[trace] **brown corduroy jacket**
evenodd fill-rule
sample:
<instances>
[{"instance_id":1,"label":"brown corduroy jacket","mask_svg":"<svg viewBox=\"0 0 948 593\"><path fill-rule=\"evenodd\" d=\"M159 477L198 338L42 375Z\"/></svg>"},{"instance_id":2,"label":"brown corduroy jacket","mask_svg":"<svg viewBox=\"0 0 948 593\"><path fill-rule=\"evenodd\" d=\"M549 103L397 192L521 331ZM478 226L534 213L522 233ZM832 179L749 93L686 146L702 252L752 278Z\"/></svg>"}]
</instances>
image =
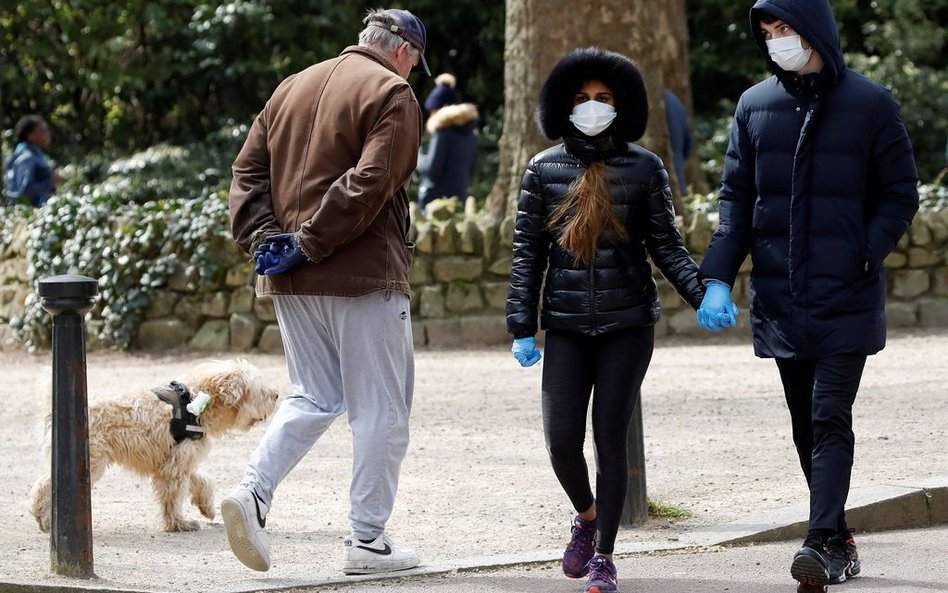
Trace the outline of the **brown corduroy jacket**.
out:
<instances>
[{"instance_id":1,"label":"brown corduroy jacket","mask_svg":"<svg viewBox=\"0 0 948 593\"><path fill-rule=\"evenodd\" d=\"M314 65L284 80L258 115L233 166L233 180L230 191L230 214L233 237L244 251L251 253L270 235L294 231L308 260L284 274L258 277L257 294L294 294L359 296L384 289L409 294L408 276L413 246L408 242L409 220L407 184L416 163L422 129L422 114L411 87L382 55L368 47L350 46L335 58Z\"/></svg>"}]
</instances>

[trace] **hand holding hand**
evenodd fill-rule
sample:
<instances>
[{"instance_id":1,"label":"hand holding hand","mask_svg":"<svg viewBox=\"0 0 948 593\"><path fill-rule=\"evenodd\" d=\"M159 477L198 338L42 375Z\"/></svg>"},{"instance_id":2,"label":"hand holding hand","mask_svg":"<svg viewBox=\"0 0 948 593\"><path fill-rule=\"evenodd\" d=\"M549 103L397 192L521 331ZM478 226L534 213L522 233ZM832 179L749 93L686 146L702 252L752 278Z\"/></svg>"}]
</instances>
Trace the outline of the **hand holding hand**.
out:
<instances>
[{"instance_id":1,"label":"hand holding hand","mask_svg":"<svg viewBox=\"0 0 948 593\"><path fill-rule=\"evenodd\" d=\"M274 275L284 273L308 259L301 249L294 233L284 233L268 237L257 249L253 255L257 262L255 273L265 275Z\"/></svg>"},{"instance_id":2,"label":"hand holding hand","mask_svg":"<svg viewBox=\"0 0 948 593\"><path fill-rule=\"evenodd\" d=\"M739 311L731 298L729 286L719 281L710 281L706 288L706 293L697 312L698 325L707 330L716 332L726 328L735 326Z\"/></svg>"},{"instance_id":3,"label":"hand holding hand","mask_svg":"<svg viewBox=\"0 0 948 593\"><path fill-rule=\"evenodd\" d=\"M522 367L529 367L537 363L542 357L540 350L536 347L536 339L532 335L531 337L519 338L514 340L511 350L515 359L519 362Z\"/></svg>"}]
</instances>

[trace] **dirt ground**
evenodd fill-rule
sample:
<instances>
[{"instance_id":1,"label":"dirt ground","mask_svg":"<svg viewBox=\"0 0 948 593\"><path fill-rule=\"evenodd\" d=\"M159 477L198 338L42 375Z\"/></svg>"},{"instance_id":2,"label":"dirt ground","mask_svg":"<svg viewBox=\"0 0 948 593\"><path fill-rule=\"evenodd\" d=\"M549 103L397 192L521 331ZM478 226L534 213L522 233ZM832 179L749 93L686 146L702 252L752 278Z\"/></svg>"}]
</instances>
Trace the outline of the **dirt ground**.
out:
<instances>
[{"instance_id":1,"label":"dirt ground","mask_svg":"<svg viewBox=\"0 0 948 593\"><path fill-rule=\"evenodd\" d=\"M467 558L561 548L572 512L549 467L544 447L539 408L540 368L520 369L505 348L472 351L418 351L411 446L403 468L398 502L388 530L396 541L418 549L425 561ZM647 478L650 498L689 510L691 517L677 520L656 519L620 531L618 543L675 539L683 531L806 500L806 492L790 437L789 419L774 362L755 358L747 341L659 340L643 390ZM351 438L344 418L339 420L278 489L268 521L273 567L266 575L245 570L230 554L220 519L206 521L191 507L189 515L201 519L202 531L184 534L161 533L149 484L123 470L111 469L92 491L97 574L124 587L157 587L154 574L129 575L130 559L143 551L143 541L175 550L167 559L201 569L180 571L161 586L194 591L203 574L271 584L338 574L342 538L347 534L348 484L351 471ZM887 349L869 360L855 409L857 444L853 486L946 474L948 333L891 333ZM13 543L0 551L0 576L48 575L48 565L24 566L21 557L48 557L49 536L40 533L27 510L27 495L34 480L44 473L39 422L44 405L33 391L36 380L51 356L6 352L0 356L0 391L6 404L0 410L0 485L5 503L0 528ZM158 386L176 378L204 355L148 356L138 354L92 353L88 359L89 394L119 394L129 388ZM250 432L219 440L202 470L216 482L218 503L241 478L244 463L264 431L259 426ZM248 357L284 394L290 390L282 356L252 355Z\"/></svg>"}]
</instances>

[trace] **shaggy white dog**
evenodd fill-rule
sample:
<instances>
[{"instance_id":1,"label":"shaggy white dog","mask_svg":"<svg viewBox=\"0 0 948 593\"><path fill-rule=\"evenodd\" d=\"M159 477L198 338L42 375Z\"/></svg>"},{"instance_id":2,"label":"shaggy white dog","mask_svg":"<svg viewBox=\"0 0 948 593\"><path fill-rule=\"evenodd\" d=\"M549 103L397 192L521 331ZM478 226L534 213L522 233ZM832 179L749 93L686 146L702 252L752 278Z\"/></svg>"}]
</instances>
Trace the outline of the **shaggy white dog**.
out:
<instances>
[{"instance_id":1,"label":"shaggy white dog","mask_svg":"<svg viewBox=\"0 0 948 593\"><path fill-rule=\"evenodd\" d=\"M215 507L212 481L197 472L198 466L210 451L213 439L233 430L246 431L269 416L277 405L278 393L263 382L257 369L247 361L237 360L209 362L196 366L183 383L198 404L207 398L197 395L202 392L209 396L206 406L197 417L197 424L205 432L200 439L185 437L178 441L172 436L171 423L174 406L159 398L155 391L174 396L169 386L134 391L119 397L99 398L89 405L89 436L90 478L93 485L111 464L117 464L151 480L160 506L164 530L171 532L197 530L199 522L185 519L182 505L189 490L192 502L207 519L214 519ZM38 480L31 491L30 510L43 532L49 532L51 519L51 478L48 474ZM46 416L47 450L49 449L50 414ZM47 381L44 397L51 401L50 385Z\"/></svg>"}]
</instances>

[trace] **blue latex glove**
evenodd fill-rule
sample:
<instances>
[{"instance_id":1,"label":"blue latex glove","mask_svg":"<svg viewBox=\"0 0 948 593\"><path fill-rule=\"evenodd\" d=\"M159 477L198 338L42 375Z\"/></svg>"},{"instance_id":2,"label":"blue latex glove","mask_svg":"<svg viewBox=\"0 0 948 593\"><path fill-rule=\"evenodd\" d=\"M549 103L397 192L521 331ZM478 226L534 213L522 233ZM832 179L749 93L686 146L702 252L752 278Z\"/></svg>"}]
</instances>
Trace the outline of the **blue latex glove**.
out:
<instances>
[{"instance_id":1,"label":"blue latex glove","mask_svg":"<svg viewBox=\"0 0 948 593\"><path fill-rule=\"evenodd\" d=\"M522 367L529 367L537 363L542 357L540 350L536 347L536 341L535 337L528 337L524 338L519 338L514 340L511 350L515 359L519 362Z\"/></svg>"},{"instance_id":2,"label":"blue latex glove","mask_svg":"<svg viewBox=\"0 0 948 593\"><path fill-rule=\"evenodd\" d=\"M717 281L712 281L707 284L706 293L697 312L697 322L703 328L710 331L720 331L726 328L735 326L739 311L731 299L730 288L727 284Z\"/></svg>"},{"instance_id":3,"label":"blue latex glove","mask_svg":"<svg viewBox=\"0 0 948 593\"><path fill-rule=\"evenodd\" d=\"M254 254L257 264L255 269L256 273L264 275L274 275L284 273L308 259L300 247L294 233L284 233L271 236L258 247Z\"/></svg>"}]
</instances>

